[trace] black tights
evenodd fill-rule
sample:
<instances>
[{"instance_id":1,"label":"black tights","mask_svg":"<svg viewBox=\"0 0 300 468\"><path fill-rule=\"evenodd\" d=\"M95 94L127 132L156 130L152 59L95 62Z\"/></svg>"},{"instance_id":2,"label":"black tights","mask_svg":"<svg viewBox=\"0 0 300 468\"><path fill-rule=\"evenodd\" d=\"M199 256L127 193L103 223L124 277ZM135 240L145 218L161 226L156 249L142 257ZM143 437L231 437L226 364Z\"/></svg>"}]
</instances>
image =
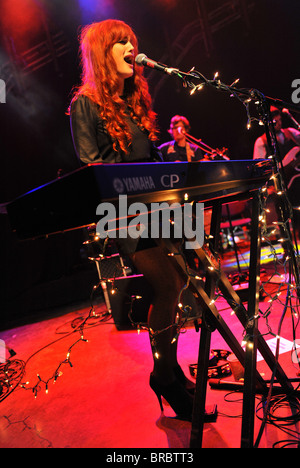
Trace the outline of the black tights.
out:
<instances>
[{"instance_id":1,"label":"black tights","mask_svg":"<svg viewBox=\"0 0 300 468\"><path fill-rule=\"evenodd\" d=\"M177 307L179 294L184 284L184 280L180 276L170 259L161 247L157 246L149 249L138 251L131 256L134 263L139 272L144 275L145 278L152 287L154 292L154 299L148 315L148 327L154 331L167 329L156 335L152 341L154 362L153 373L161 383L167 385L174 380L173 368L178 364L177 359L177 339L173 344L172 341L177 332L176 327L171 326L175 323L176 316L180 309Z\"/></svg>"}]
</instances>

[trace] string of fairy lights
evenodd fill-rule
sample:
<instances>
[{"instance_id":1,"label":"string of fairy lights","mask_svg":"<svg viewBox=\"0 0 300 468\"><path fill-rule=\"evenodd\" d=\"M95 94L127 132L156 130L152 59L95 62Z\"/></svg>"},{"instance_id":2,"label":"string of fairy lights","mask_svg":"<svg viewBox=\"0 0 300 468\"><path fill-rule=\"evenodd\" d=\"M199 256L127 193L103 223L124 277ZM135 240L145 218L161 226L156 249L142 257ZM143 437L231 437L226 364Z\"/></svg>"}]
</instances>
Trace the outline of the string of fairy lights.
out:
<instances>
[{"instance_id":1,"label":"string of fairy lights","mask_svg":"<svg viewBox=\"0 0 300 468\"><path fill-rule=\"evenodd\" d=\"M261 283L261 290L268 299L268 308L264 311L259 310L259 317L265 319L270 335L278 337L277 333L272 331L268 323L268 318L271 313L273 307L276 301L283 307L287 301L282 299L285 287L288 293L288 303L287 308L290 312L296 324L298 324L299 316L298 310L299 306L299 285L295 285L295 279L291 272L289 255L280 258L275 247L269 237L274 235L274 229L286 232L286 239L281 238L279 241L288 240L293 246L297 260L299 262L299 254L298 249L294 245L289 237L290 233L287 227L290 223L290 219L283 221L278 221L276 227L269 232L266 221L268 193L268 188L266 185L261 191L261 203L262 239L269 245L270 251L269 255L273 263L274 268L274 272L268 276L266 281ZM135 302L143 297L136 295L127 297L131 304L130 308L129 317L133 327L136 328L138 333L142 330L148 331L155 356L158 360L159 356L155 347L155 340L157 336L172 327L175 331L173 341L176 341L188 322L193 321L200 317L192 315L193 309L190 304L184 304L182 298L182 294L189 286L191 279L196 279L203 284L204 278L200 276L189 268L188 264L182 251L178 250L177 255L184 259L187 280L178 297L178 311L175 322L162 330L153 330L144 322L135 322L132 318L132 313ZM85 325L89 319L95 312L93 305L89 316L80 323L76 328L80 336L68 349L66 356L54 371L50 378L45 380L39 374L37 382L31 389L36 397L43 383L45 387L45 391L48 391L50 381L56 382L57 378L61 375L61 369L63 365L73 366L70 358L73 347L82 341L87 342L84 336ZM221 263L221 259L218 255L218 260L219 267L214 269L217 276L215 297L211 299L210 305L216 303L222 295L218 287L218 276L220 279ZM272 284L273 276L282 277L282 283L278 283L278 291L270 293L268 289L268 285ZM110 278L106 280L112 294L127 294L117 290L114 278ZM240 306L240 304L232 302L230 304L232 315ZM206 235L205 242L211 246L211 236ZM100 287L100 283L94 287L93 292ZM26 385L22 384L22 388L26 388ZM245 335L242 342L246 341ZM8 383L6 378L3 383ZM105 254L101 256L105 260ZM9 371L3 372L9 375ZM71 333L75 333L73 329ZM208 267L212 269L215 267Z\"/></svg>"},{"instance_id":2,"label":"string of fairy lights","mask_svg":"<svg viewBox=\"0 0 300 468\"><path fill-rule=\"evenodd\" d=\"M262 213L261 217L262 225L262 235L265 242L267 242L270 248L270 255L274 268L274 272L268 276L267 280L261 283L261 290L267 299L267 307L265 311L259 310L259 319L265 319L269 335L278 337L277 331L274 332L269 325L268 319L276 302L285 307L289 310L294 321L293 325L296 330L299 320L299 298L298 296L299 288L294 281L294 277L291 272L289 255L285 255L281 258L269 237L274 234L274 228L269 233L266 221L268 191L265 186L261 191L261 203ZM143 298L141 296L135 295L126 297L130 302L129 320L139 334L141 330L146 330L149 334L155 358L159 359L159 355L156 350L156 337L170 328L174 328L174 333L173 342L177 340L180 334L184 331L186 324L200 317L193 314L193 307L189 304L184 304L182 297L183 292L188 288L192 279L195 279L204 284L204 278L190 269L182 251L178 249L177 255L184 259L185 269L187 280L180 293L178 299L178 311L175 322L162 330L153 330L144 322L135 322L132 317L135 302ZM62 368L66 365L72 367L71 354L73 348L81 342L88 342L84 335L85 328L89 321L95 314L95 309L93 304L87 318L81 320L69 334L78 333L79 337L68 349L65 357L54 370L50 377L46 379L42 378L40 374L37 375L37 382L31 386L27 383L21 383L20 387L26 389L30 389L36 398L41 388L44 387L46 394L49 390L49 384L52 380L54 384L62 374ZM219 299L223 297L218 287L218 276L220 279L221 265L221 259L218 255L217 261L219 265L214 272L217 276L215 297L211 299L210 304L215 304ZM282 277L282 283L278 284L277 291L270 292L268 287L272 282L273 276ZM115 278L110 278L106 280L112 294L127 294L119 291L115 285ZM230 304L232 315L240 306L240 304L232 301ZM9 373L9 362L8 367L4 372L7 378L4 379L4 384L8 384L10 372ZM206 235L205 241L209 246L211 242L211 236ZM101 287L100 283L93 287L93 293ZM281 230L287 225L288 220L280 224ZM288 295L288 305L286 305L287 301L284 297L285 292L285 288ZM247 341L245 334L242 339L243 345ZM299 257L298 250L296 250L297 259ZM286 235L289 235L288 228Z\"/></svg>"},{"instance_id":3,"label":"string of fairy lights","mask_svg":"<svg viewBox=\"0 0 300 468\"><path fill-rule=\"evenodd\" d=\"M267 224L266 216L269 211L267 203L269 197L268 192L269 185L272 185L273 176L268 183L261 190L260 202L261 204L261 212L260 219L262 227L262 240L269 246L269 261L273 263L274 272L269 274L267 279L261 282L261 291L267 299L267 309L263 311L259 308L259 319L265 319L267 326L268 332L263 334L278 337L278 333L273 331L270 326L268 319L276 302L286 307L291 313L297 324L299 317L298 311L299 305L299 284L295 284L295 279L291 272L291 264L289 255L285 254L282 259L271 239L271 237L276 233L285 231L287 237L278 239L279 243L289 241L295 251L295 256L298 262L299 258L298 247L294 245L290 235L289 226L291 219L283 221L277 221L270 230ZM129 318L133 327L137 329L138 333L142 330L146 330L149 334L154 356L158 360L159 355L156 349L156 340L157 336L169 329L174 329L174 336L172 342L176 341L181 332L183 332L186 324L200 318L199 315L194 315L192 306L189 304L184 304L182 298L182 294L189 286L192 279L198 279L203 285L204 278L190 269L187 262L183 251L180 248L177 253L170 253L169 255L179 255L184 261L186 278L186 283L180 292L177 303L178 309L175 322L160 330L153 330L144 322L135 322L132 318L132 312L136 301L143 298L140 296L128 296L127 298L131 303ZM214 267L210 265L209 269L213 270L216 277L216 283L215 296L210 299L210 305L214 304L221 298L228 299L223 296L218 287L218 283L221 277L221 257L214 251L216 262ZM118 290L114 283L114 279L109 279L107 284L113 294L127 294ZM282 278L282 282L279 282L277 291L270 292L268 286L272 285L273 277ZM241 304L232 299L228 302L231 308L231 315L240 309ZM254 337L244 335L242 340L243 346ZM212 250L210 235L205 235L205 242ZM288 305L286 305L287 300L283 298L286 289L288 296ZM252 321L252 316L247 319Z\"/></svg>"},{"instance_id":4,"label":"string of fairy lights","mask_svg":"<svg viewBox=\"0 0 300 468\"><path fill-rule=\"evenodd\" d=\"M284 308L284 315L287 310L291 313L292 318L298 321L299 316L298 312L300 291L299 280L299 252L296 238L292 239L291 234L293 230L293 210L299 210L300 207L291 207L284 181L284 175L280 169L281 165L278 160L280 156L278 152L277 144L268 113L269 107L265 96L259 91L254 89L246 90L234 88L239 81L238 78L229 86L220 81L218 72L216 72L212 80L208 79L201 73L193 69L188 74L181 77L185 87L191 88L190 94L200 91L207 85L225 92L243 104L246 110L247 118L247 130L251 128L253 121L268 128L272 153L270 157L273 161L274 167L274 173L271 178L260 191L260 219L262 230L262 239L270 248L270 257L273 261L275 270L273 275L269 276L268 280L261 283L261 291L269 297L269 306L265 312L259 311L261 317L267 320L276 301ZM274 187L281 207L281 212L271 231L268 230L267 221L267 214L269 210L267 204L270 192L274 193ZM272 244L271 237L279 231L282 236L277 240L285 247L283 259L280 259L276 249ZM283 280L275 294L271 295L267 291L267 286L271 284L274 276L281 276ZM251 116L250 105L253 101L260 114L259 118ZM283 283L288 291L284 302L281 298L283 291ZM268 325L269 333L279 338L278 334L274 334ZM194 84L193 78L200 80L200 84ZM238 304L233 305L233 310Z\"/></svg>"},{"instance_id":5,"label":"string of fairy lights","mask_svg":"<svg viewBox=\"0 0 300 468\"><path fill-rule=\"evenodd\" d=\"M97 290L101 288L100 282L93 286L90 298L91 302L91 306L86 316L82 315L72 320L68 323L65 331L56 331L56 335L61 335L60 337L48 343L43 347L37 350L25 361L18 359L9 359L4 363L0 365L0 403L6 399L13 391L20 389L31 392L35 399L41 391L48 394L50 388L50 384L55 384L59 378L63 375L65 367L73 368L73 362L72 353L75 347L79 346L83 343L89 343L86 337L86 333L89 329L107 321L110 317L107 311L99 313L94 303L94 296ZM51 373L48 378L43 377L41 372L37 373L35 382L24 381L31 360L37 355L61 341L65 340L73 335L77 338L68 347L62 358Z\"/></svg>"}]
</instances>

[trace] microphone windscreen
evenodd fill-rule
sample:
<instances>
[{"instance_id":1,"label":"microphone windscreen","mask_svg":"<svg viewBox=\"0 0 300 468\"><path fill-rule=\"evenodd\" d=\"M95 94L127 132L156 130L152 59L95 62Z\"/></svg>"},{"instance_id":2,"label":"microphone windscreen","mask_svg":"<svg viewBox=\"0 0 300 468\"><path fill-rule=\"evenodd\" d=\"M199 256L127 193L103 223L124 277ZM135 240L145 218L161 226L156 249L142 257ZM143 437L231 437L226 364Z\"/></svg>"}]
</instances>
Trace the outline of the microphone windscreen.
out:
<instances>
[{"instance_id":1,"label":"microphone windscreen","mask_svg":"<svg viewBox=\"0 0 300 468\"><path fill-rule=\"evenodd\" d=\"M141 53L137 55L135 59L135 61L138 65L142 65L143 64L142 62L144 58L147 58L145 54Z\"/></svg>"}]
</instances>

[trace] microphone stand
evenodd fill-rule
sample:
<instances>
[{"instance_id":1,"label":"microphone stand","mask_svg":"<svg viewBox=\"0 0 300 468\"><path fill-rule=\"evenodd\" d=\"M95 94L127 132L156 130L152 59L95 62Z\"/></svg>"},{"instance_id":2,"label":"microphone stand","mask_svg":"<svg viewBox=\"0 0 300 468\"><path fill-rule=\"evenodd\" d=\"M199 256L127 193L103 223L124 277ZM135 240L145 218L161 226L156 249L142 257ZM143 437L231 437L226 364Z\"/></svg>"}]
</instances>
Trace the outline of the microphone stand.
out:
<instances>
[{"instance_id":1,"label":"microphone stand","mask_svg":"<svg viewBox=\"0 0 300 468\"><path fill-rule=\"evenodd\" d=\"M275 132L273 120L270 114L270 109L269 98L261 98L259 101L259 110L265 127L265 131L269 148L270 148L273 161L276 168L275 172L273 176L275 188L277 192L282 194L282 202L279 208L279 214L287 232L287 239L283 241L283 245L284 249L292 260L293 272L297 287L298 292L298 296L300 299L299 280L300 277L299 272L299 266L295 254L292 241L290 226L288 222L289 219L293 229L294 244L298 257L299 254L295 230L293 213L293 209L288 196L287 188L287 183L279 147ZM286 235L282 224L280 224L280 229L284 239Z\"/></svg>"},{"instance_id":2,"label":"microphone stand","mask_svg":"<svg viewBox=\"0 0 300 468\"><path fill-rule=\"evenodd\" d=\"M282 108L282 112L288 116L292 121L296 127L298 131L299 130L300 132L300 125L296 119L291 115L288 109L284 108L283 110Z\"/></svg>"},{"instance_id":3,"label":"microphone stand","mask_svg":"<svg viewBox=\"0 0 300 468\"><path fill-rule=\"evenodd\" d=\"M227 85L221 82L217 72L212 80L207 78L201 73L193 68L187 73L176 70L175 75L183 80L183 86L191 88L190 95L200 90L205 86L210 86L227 93L232 97L236 98L245 106L248 118L247 128L250 128L252 119L250 115L249 106L252 101L255 103L264 125L268 144L271 154L270 158L272 159L274 167L274 173L273 175L274 183L277 193L281 193L283 202L280 211L282 222L286 227L288 239L283 243L292 261L292 268L298 291L298 296L300 299L299 274L299 267L293 246L290 228L288 221L289 219L293 228L295 249L299 257L297 241L295 234L293 214L293 208L288 197L287 186L281 157L270 109L271 105L281 108L287 108L300 113L300 107L278 99L268 97L256 89L240 89L235 87L239 80L235 80L231 85ZM196 79L197 84L193 83Z\"/></svg>"},{"instance_id":4,"label":"microphone stand","mask_svg":"<svg viewBox=\"0 0 300 468\"><path fill-rule=\"evenodd\" d=\"M280 153L270 109L271 103L277 107L293 108L298 113L300 109L278 100L266 97L256 89L241 90L234 87L238 80L229 86L224 84L215 76L213 80L209 80L200 73L193 69L187 74L176 73L183 81L184 87L191 87L191 94L202 89L205 84L225 92L238 99L246 108L248 119L248 128L250 128L252 119L250 115L249 106L251 101L255 103L264 125L268 144L271 153L270 157L273 163L273 179L277 194L280 198L280 211L281 219L279 223L286 232L286 239L282 242L289 255L289 268L290 282L294 278L298 299L300 298L298 252L296 257L290 231L290 222L293 223L292 206L288 196ZM262 433L261 429L254 445L254 423L256 386L260 383L257 374L257 349L267 346L259 332L258 327L259 308L260 266L261 228L260 216L262 212L262 191L258 190L252 197L252 224L253 232L251 240L248 307L243 325L248 339L243 358L237 357L245 368L244 379L242 427L241 434L241 448L257 447ZM198 362L198 369L202 369L197 377L191 435L190 446L195 448L202 440L204 421L202 414L205 407L207 366L211 334L210 326L205 326L205 316L204 314L200 340ZM275 377L280 366L277 351L275 356L265 356L266 361L272 371L272 383L269 389L267 403L271 394ZM285 373L281 382L281 390L288 397L292 389L292 385ZM279 334L282 322L286 314L290 298L288 293L280 321ZM209 275L207 289L210 295L214 281ZM279 350L279 339L276 346ZM198 393L201 399L198 403ZM197 84L193 83L197 79Z\"/></svg>"}]
</instances>

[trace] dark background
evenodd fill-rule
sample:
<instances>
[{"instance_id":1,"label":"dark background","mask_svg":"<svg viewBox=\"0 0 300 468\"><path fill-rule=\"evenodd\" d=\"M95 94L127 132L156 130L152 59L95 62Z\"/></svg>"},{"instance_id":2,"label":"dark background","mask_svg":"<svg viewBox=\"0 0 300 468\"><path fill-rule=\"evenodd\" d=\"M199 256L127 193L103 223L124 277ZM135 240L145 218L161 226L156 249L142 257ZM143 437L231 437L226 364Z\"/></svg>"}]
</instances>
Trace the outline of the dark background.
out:
<instances>
[{"instance_id":1,"label":"dark background","mask_svg":"<svg viewBox=\"0 0 300 468\"><path fill-rule=\"evenodd\" d=\"M2 0L0 8L0 78L6 82L6 103L0 103L1 145L0 204L4 204L27 191L75 169L78 165L71 140L67 110L73 86L79 83L78 34L81 26L91 22L111 18L121 19L130 24L139 38L139 49L149 57L185 71L194 67L211 80L217 70L222 82L228 84L239 78L238 87L258 89L266 95L292 104L292 82L300 77L299 53L300 45L300 0L153 0ZM38 314L43 310L87 299L97 279L95 268L87 259L82 247L83 231L75 231L40 240L19 242L11 229L6 214L2 213L0 217L1 288L0 307L1 328L7 326L17 319ZM255 140L263 131L256 123L247 131L247 117L244 105L227 94L208 87L191 96L177 79L146 69L161 132L159 144L167 141L170 118L175 114L185 115L191 122L191 134L215 148L227 147L232 159L251 159Z\"/></svg>"}]
</instances>

